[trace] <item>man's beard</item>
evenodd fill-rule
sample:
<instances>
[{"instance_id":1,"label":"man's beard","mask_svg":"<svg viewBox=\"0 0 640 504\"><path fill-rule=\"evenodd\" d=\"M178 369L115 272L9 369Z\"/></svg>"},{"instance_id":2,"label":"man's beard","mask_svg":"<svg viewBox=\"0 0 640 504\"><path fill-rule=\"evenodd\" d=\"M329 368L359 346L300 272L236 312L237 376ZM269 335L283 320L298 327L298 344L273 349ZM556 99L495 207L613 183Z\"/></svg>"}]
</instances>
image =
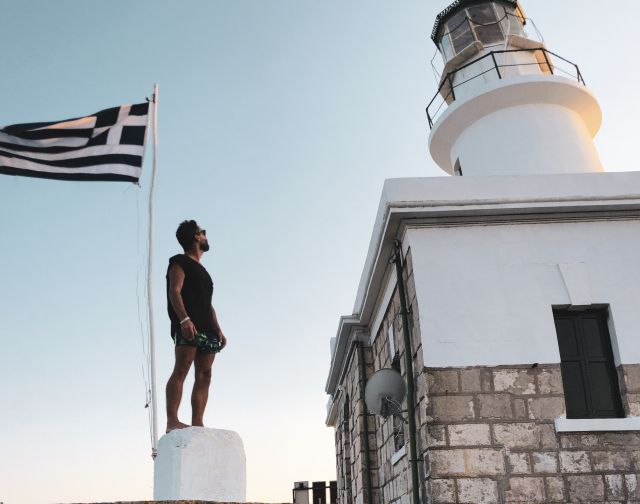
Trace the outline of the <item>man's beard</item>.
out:
<instances>
[{"instance_id":1,"label":"man's beard","mask_svg":"<svg viewBox=\"0 0 640 504\"><path fill-rule=\"evenodd\" d=\"M209 240L205 240L205 241L199 243L199 247L201 251L205 252L209 250L210 248L208 241Z\"/></svg>"}]
</instances>

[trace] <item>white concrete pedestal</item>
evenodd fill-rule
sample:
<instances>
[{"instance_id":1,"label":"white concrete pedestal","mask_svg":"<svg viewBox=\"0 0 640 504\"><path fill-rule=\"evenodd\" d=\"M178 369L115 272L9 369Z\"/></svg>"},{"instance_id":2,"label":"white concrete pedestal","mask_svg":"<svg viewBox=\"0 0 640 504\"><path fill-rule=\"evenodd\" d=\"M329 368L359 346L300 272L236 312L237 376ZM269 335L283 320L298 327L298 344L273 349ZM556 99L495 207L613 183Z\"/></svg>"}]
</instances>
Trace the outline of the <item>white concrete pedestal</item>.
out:
<instances>
[{"instance_id":1,"label":"white concrete pedestal","mask_svg":"<svg viewBox=\"0 0 640 504\"><path fill-rule=\"evenodd\" d=\"M246 460L242 440L238 434L232 431L199 427L191 427L172 431L160 438L154 470L154 500L206 500L226 502L246 502Z\"/></svg>"}]
</instances>

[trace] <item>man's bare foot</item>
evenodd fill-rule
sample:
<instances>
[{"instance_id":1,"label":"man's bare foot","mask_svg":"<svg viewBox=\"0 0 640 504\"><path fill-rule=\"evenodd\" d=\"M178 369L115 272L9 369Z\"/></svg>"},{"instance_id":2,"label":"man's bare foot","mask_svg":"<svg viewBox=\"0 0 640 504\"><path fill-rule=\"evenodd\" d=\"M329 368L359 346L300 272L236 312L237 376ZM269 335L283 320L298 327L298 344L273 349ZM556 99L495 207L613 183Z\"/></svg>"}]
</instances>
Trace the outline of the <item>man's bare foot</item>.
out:
<instances>
[{"instance_id":1,"label":"man's bare foot","mask_svg":"<svg viewBox=\"0 0 640 504\"><path fill-rule=\"evenodd\" d=\"M168 433L172 431L173 430L186 428L191 426L189 425L179 421L176 423L167 424L166 433Z\"/></svg>"}]
</instances>

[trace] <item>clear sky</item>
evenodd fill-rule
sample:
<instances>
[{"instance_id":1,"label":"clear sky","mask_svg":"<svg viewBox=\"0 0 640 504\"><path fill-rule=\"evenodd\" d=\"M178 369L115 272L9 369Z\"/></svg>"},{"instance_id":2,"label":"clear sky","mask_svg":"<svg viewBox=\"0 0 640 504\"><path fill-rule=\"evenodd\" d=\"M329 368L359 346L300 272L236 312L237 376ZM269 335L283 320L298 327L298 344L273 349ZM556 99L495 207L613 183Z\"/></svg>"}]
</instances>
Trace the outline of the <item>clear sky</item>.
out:
<instances>
[{"instance_id":1,"label":"clear sky","mask_svg":"<svg viewBox=\"0 0 640 504\"><path fill-rule=\"evenodd\" d=\"M290 501L293 481L335 479L333 431L324 426L330 337L335 334L339 316L351 312L384 178L443 175L427 154L428 125L424 109L437 87L429 62L435 49L429 37L434 18L448 1L328 0L125 1L1 0L0 125L65 119L144 99L159 82L159 163L153 273L157 337L160 426L164 426L164 388L173 360L163 281L168 257L180 251L173 234L180 220L194 217L207 231L213 249L202 259L215 281L214 304L230 344L215 362L212 394L205 420L208 426L236 430L244 438L248 468L248 501ZM146 216L151 158L149 149L141 184L64 182L0 176L1 281L0 422L0 500L7 504L149 499L152 495L152 466L142 366L143 355ZM523 8L536 23L551 50L579 64L588 85L600 100L605 120L596 141L606 170L638 170L637 142L640 107L640 71L633 59L640 44L636 31L623 21L640 18L640 3L620 0L612 10L604 2L569 0L546 2L530 0ZM181 411L183 420L189 419L188 392Z\"/></svg>"}]
</instances>

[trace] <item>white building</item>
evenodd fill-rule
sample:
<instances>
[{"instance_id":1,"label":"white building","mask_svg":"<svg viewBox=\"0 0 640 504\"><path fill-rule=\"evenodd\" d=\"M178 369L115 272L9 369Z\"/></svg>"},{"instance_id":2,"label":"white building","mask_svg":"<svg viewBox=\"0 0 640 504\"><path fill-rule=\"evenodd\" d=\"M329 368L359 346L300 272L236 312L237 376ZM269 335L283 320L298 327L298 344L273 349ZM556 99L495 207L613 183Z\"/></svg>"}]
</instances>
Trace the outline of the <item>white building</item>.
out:
<instances>
[{"instance_id":1,"label":"white building","mask_svg":"<svg viewBox=\"0 0 640 504\"><path fill-rule=\"evenodd\" d=\"M604 173L593 140L601 124L601 109L576 67L527 35L527 21L515 0L473 1L457 0L437 17L432 37L446 60L439 92L427 110L432 128L428 146L434 159L452 177L386 180L352 316L342 316L333 346L326 391L330 396L326 424L335 428L339 503L431 502L435 503L640 502L636 476L640 471L640 229L640 173ZM364 384L374 371L391 366L406 374L404 335L395 265L390 263L395 239L401 242L414 386L415 430L397 418L382 419L367 413L363 401ZM417 453L415 464L408 460L412 441ZM417 489L412 482L412 466L417 472Z\"/></svg>"}]
</instances>

